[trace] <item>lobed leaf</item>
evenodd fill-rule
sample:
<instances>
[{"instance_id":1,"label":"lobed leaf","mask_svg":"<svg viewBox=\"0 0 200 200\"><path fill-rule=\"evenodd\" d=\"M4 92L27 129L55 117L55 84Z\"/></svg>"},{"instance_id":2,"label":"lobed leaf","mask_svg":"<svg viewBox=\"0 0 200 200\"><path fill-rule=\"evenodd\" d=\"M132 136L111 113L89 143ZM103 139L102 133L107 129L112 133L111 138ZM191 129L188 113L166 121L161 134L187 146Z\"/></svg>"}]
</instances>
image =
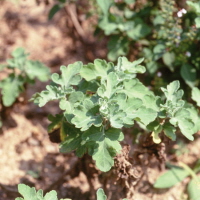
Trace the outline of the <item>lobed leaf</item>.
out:
<instances>
[{"instance_id":1,"label":"lobed leaf","mask_svg":"<svg viewBox=\"0 0 200 200\"><path fill-rule=\"evenodd\" d=\"M54 100L58 100L64 98L65 98L65 96L73 91L73 89L71 88L67 90L61 90L59 87L51 85L47 85L46 88L48 90L44 90L40 93L38 93L34 94L30 100L31 101L32 101L40 107L42 107L47 103L50 101Z\"/></svg>"},{"instance_id":2,"label":"lobed leaf","mask_svg":"<svg viewBox=\"0 0 200 200\"><path fill-rule=\"evenodd\" d=\"M49 68L48 68L40 62L39 61L35 61L29 60L26 62L26 66L25 71L26 72L28 77L32 80L34 80L36 78L40 80L41 81L46 81L48 80L50 75L50 71Z\"/></svg>"},{"instance_id":3,"label":"lobed leaf","mask_svg":"<svg viewBox=\"0 0 200 200\"><path fill-rule=\"evenodd\" d=\"M121 150L121 146L119 143L119 141L123 140L123 135L120 129L111 128L105 131L103 127L99 128L93 126L88 130L84 133L82 138L87 141L91 141L95 143L93 143L92 152L92 157L96 162L97 167L102 171L104 172L109 171L114 164L114 162L113 157Z\"/></svg>"},{"instance_id":4,"label":"lobed leaf","mask_svg":"<svg viewBox=\"0 0 200 200\"><path fill-rule=\"evenodd\" d=\"M85 99L82 105L77 105L74 109L74 113L73 111L74 116L71 121L77 128L81 128L81 131L84 131L88 129L93 125L97 127L100 127L102 123L102 119L100 115L98 114L99 110L99 106L94 104L90 99Z\"/></svg>"},{"instance_id":5,"label":"lobed leaf","mask_svg":"<svg viewBox=\"0 0 200 200\"><path fill-rule=\"evenodd\" d=\"M197 87L193 87L192 90L192 99L196 102L199 107L200 107L200 91Z\"/></svg>"},{"instance_id":6,"label":"lobed leaf","mask_svg":"<svg viewBox=\"0 0 200 200\"><path fill-rule=\"evenodd\" d=\"M117 92L118 86L119 81L117 76L114 72L110 72L108 75L106 80L102 80L101 82L101 86L98 88L97 93L100 97L104 98L109 99Z\"/></svg>"},{"instance_id":7,"label":"lobed leaf","mask_svg":"<svg viewBox=\"0 0 200 200\"><path fill-rule=\"evenodd\" d=\"M81 76L77 74L79 73L82 66L82 62L76 62L73 64L68 65L68 67L64 66L61 66L60 68L61 72L61 76L60 76L56 73L52 74L52 79L56 84L61 85L62 88L67 88L71 86L72 85L78 85L81 80Z\"/></svg>"},{"instance_id":8,"label":"lobed leaf","mask_svg":"<svg viewBox=\"0 0 200 200\"><path fill-rule=\"evenodd\" d=\"M175 114L173 118L170 119L170 123L175 126L176 126L177 124L180 129L182 134L190 140L192 140L195 138L192 136L194 133L192 129L194 126L194 124L189 116L190 116L189 110L188 112L186 109L179 109Z\"/></svg>"},{"instance_id":9,"label":"lobed leaf","mask_svg":"<svg viewBox=\"0 0 200 200\"><path fill-rule=\"evenodd\" d=\"M81 68L80 74L82 77L88 81L90 81L99 78L106 79L109 72L113 71L114 65L113 67L113 63L108 63L104 60L96 59L95 61L94 59L94 64L92 63L87 64L89 65L83 65L82 70Z\"/></svg>"},{"instance_id":10,"label":"lobed leaf","mask_svg":"<svg viewBox=\"0 0 200 200\"><path fill-rule=\"evenodd\" d=\"M18 184L18 189L19 193L23 196L23 198L19 198L19 197L14 200L59 200L57 199L57 195L56 191L53 190L49 192L43 197L43 192L42 190L38 190L37 193L34 187L32 187L32 188L24 184Z\"/></svg>"},{"instance_id":11,"label":"lobed leaf","mask_svg":"<svg viewBox=\"0 0 200 200\"><path fill-rule=\"evenodd\" d=\"M119 56L118 61L116 68L117 71L123 71L125 73L135 74L138 73L144 73L146 71L145 67L144 67L140 65L138 65L144 61L144 58L142 58L132 62L131 61L130 63L126 57L120 57Z\"/></svg>"}]
</instances>

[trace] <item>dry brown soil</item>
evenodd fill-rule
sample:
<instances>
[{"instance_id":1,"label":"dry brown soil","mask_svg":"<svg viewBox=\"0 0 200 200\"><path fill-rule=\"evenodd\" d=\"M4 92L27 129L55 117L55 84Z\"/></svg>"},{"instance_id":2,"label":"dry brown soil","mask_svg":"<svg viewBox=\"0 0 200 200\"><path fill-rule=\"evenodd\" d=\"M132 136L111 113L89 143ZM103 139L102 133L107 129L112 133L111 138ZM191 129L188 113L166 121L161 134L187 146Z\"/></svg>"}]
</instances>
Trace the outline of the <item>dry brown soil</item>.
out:
<instances>
[{"instance_id":1,"label":"dry brown soil","mask_svg":"<svg viewBox=\"0 0 200 200\"><path fill-rule=\"evenodd\" d=\"M3 127L0 136L0 200L11 200L20 195L17 192L17 184L24 183L46 191L53 189L57 191L60 198L70 198L74 200L82 199L83 200L94 199L94 192L100 187L104 187L107 193L108 198L114 200L121 199L124 191L129 195L129 200L186 200L185 187L189 179L186 179L181 183L170 189L164 190L153 189L153 184L158 176L165 171L161 170L162 158L156 157L153 152L151 155L144 153L140 155L140 161L134 166L135 161L131 159L138 147L132 144L132 136L128 132L123 143L124 149L123 153L117 157L116 165L116 169L106 174L98 171L88 156L81 159L76 158L73 153L67 154L60 154L58 144L50 142L49 137L46 130L48 125L47 115L59 113L56 102L40 108L27 101L35 92L40 91L45 88L45 83L36 82L36 84L28 87L27 92L19 99L20 101L9 111ZM18 47L24 47L30 54L30 58L38 60L50 67L52 72L58 72L60 65L67 65L76 61L88 62L92 61L96 58L102 58L106 57L105 41L93 37L93 23L96 19L86 19L84 12L80 13L71 13L78 16L79 28L77 27L76 22L72 20L73 16L69 14L69 10L65 9L56 14L53 20L48 21L47 17L53 2L46 6L43 2L39 5L34 1L19 1L19 3L14 3L10 1L0 1L0 63L5 63L11 52ZM167 161L181 161L191 166L199 158L200 146L200 140L198 134L195 142L189 143L183 148L180 156L167 155L163 154ZM124 178L122 172L128 165L133 170L125 171L129 177ZM6 72L0 72L0 80L6 76ZM170 149L175 147L169 142Z\"/></svg>"}]
</instances>

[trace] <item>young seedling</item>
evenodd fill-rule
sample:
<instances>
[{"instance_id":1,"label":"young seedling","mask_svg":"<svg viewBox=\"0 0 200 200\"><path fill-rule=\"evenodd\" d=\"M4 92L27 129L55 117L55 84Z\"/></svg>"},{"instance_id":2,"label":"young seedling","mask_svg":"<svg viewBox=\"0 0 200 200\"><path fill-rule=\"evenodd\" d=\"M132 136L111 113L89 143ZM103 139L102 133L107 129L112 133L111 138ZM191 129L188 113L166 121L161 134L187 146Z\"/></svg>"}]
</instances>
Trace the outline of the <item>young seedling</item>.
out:
<instances>
[{"instance_id":1,"label":"young seedling","mask_svg":"<svg viewBox=\"0 0 200 200\"><path fill-rule=\"evenodd\" d=\"M7 64L3 66L1 70L5 69L5 68L10 71L10 72L7 77L2 80L1 79L0 86L1 92L3 105L7 107L11 106L16 100L19 95L25 90L25 85L28 84L33 84L35 83L35 79L39 79L41 81L45 81L49 80L50 70L40 62L27 59L28 55L23 48L18 48L12 52L12 56L13 58L7 60Z\"/></svg>"},{"instance_id":2,"label":"young seedling","mask_svg":"<svg viewBox=\"0 0 200 200\"><path fill-rule=\"evenodd\" d=\"M53 190L49 192L44 196L43 195L43 191L41 189L36 192L35 188L33 186L32 188L24 184L19 184L18 186L18 190L19 192L23 197L24 198L20 197L14 199L17 200L58 200L57 196L57 192ZM107 200L107 197L104 192L102 188L101 188L96 191L97 199L98 200ZM64 198L66 199L59 199L62 200L72 200L68 198ZM127 199L122 199L125 200L129 200Z\"/></svg>"}]
</instances>

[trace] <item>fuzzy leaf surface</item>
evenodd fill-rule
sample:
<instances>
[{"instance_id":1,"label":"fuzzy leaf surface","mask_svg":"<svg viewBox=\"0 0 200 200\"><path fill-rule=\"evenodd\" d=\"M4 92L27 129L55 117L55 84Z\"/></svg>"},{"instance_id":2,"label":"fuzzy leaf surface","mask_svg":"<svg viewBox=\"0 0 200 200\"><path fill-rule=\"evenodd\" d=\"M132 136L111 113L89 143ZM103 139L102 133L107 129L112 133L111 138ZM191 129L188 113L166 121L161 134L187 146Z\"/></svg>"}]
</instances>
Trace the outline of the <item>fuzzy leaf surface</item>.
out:
<instances>
[{"instance_id":1,"label":"fuzzy leaf surface","mask_svg":"<svg viewBox=\"0 0 200 200\"><path fill-rule=\"evenodd\" d=\"M200 90L196 87L195 86L192 90L192 99L196 102L199 107L200 107Z\"/></svg>"},{"instance_id":2,"label":"fuzzy leaf surface","mask_svg":"<svg viewBox=\"0 0 200 200\"><path fill-rule=\"evenodd\" d=\"M81 131L84 131L88 129L93 125L97 127L101 126L102 122L102 119L100 115L98 114L99 110L99 106L94 104L90 99L85 99L82 105L78 105L78 106L74 108L74 116L72 120L71 121L77 128L81 128Z\"/></svg>"},{"instance_id":3,"label":"fuzzy leaf surface","mask_svg":"<svg viewBox=\"0 0 200 200\"><path fill-rule=\"evenodd\" d=\"M195 133L192 130L193 126L194 128L194 123L192 121L188 116L190 116L189 110L188 112L186 109L179 109L175 114L173 118L170 119L170 123L175 126L178 125L183 135L189 139L189 140L193 140L195 138L192 135Z\"/></svg>"},{"instance_id":4,"label":"fuzzy leaf surface","mask_svg":"<svg viewBox=\"0 0 200 200\"><path fill-rule=\"evenodd\" d=\"M105 131L102 127L98 128L93 126L87 131L83 134L83 139L87 141L91 141L94 142L93 147L92 153L92 157L96 162L97 167L102 171L104 172L109 171L114 164L114 162L113 157L121 150L121 146L119 143L119 141L123 140L123 135L120 129L111 128Z\"/></svg>"},{"instance_id":5,"label":"fuzzy leaf surface","mask_svg":"<svg viewBox=\"0 0 200 200\"><path fill-rule=\"evenodd\" d=\"M48 68L40 62L39 61L35 61L29 60L26 62L26 66L25 70L27 74L28 77L32 80L34 80L36 78L40 80L41 81L46 81L48 80L50 76L50 72L49 68Z\"/></svg>"},{"instance_id":6,"label":"fuzzy leaf surface","mask_svg":"<svg viewBox=\"0 0 200 200\"><path fill-rule=\"evenodd\" d=\"M100 97L110 99L116 92L118 88L117 89L117 84L119 83L117 75L113 72L112 72L110 73L109 73L106 80L102 80L101 83L101 85L98 90L97 93Z\"/></svg>"},{"instance_id":7,"label":"fuzzy leaf surface","mask_svg":"<svg viewBox=\"0 0 200 200\"><path fill-rule=\"evenodd\" d=\"M24 184L20 184L18 185L18 189L19 193L24 197L22 198L17 198L14 200L59 200L57 199L57 195L56 191L53 190L49 192L43 197L43 192L42 190L38 190L37 193L34 187L32 187L32 188Z\"/></svg>"},{"instance_id":8,"label":"fuzzy leaf surface","mask_svg":"<svg viewBox=\"0 0 200 200\"><path fill-rule=\"evenodd\" d=\"M145 67L140 65L140 62L141 64L144 60L144 58L142 58L132 62L128 61L129 60L125 57L120 57L119 56L117 65L116 67L117 71L123 71L125 73L135 74L138 73L144 73L146 71Z\"/></svg>"},{"instance_id":9,"label":"fuzzy leaf surface","mask_svg":"<svg viewBox=\"0 0 200 200\"><path fill-rule=\"evenodd\" d=\"M176 133L176 128L169 124L170 123L165 123L163 127L163 132L164 130L165 135L173 141L177 140L176 139L176 136L175 131Z\"/></svg>"},{"instance_id":10,"label":"fuzzy leaf surface","mask_svg":"<svg viewBox=\"0 0 200 200\"><path fill-rule=\"evenodd\" d=\"M83 65L83 66L80 72L81 76L86 80L89 81L99 78L97 77L101 78L106 79L108 73L112 71L113 71L114 66L113 63L109 62L108 64L105 60L96 59L95 61L94 59L94 64L92 63L87 64L89 65Z\"/></svg>"},{"instance_id":11,"label":"fuzzy leaf surface","mask_svg":"<svg viewBox=\"0 0 200 200\"><path fill-rule=\"evenodd\" d=\"M77 74L79 73L82 66L82 62L76 62L73 64L68 65L68 67L64 66L62 66L60 67L61 73L60 77L57 73L52 74L51 78L56 84L61 85L62 88L67 88L71 86L72 85L79 85L77 84L81 81L81 77Z\"/></svg>"}]
</instances>

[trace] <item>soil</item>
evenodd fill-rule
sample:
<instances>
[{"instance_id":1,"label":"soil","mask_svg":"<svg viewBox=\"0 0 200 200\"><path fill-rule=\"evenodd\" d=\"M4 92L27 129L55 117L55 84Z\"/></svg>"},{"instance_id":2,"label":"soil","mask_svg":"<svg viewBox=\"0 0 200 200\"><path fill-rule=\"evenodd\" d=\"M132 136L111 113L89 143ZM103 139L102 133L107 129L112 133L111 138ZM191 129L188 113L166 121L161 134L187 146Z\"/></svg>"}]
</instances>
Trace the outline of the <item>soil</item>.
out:
<instances>
[{"instance_id":1,"label":"soil","mask_svg":"<svg viewBox=\"0 0 200 200\"><path fill-rule=\"evenodd\" d=\"M183 140L186 144L182 147L168 140L158 145L152 144L151 138L147 135L143 136L139 144L133 144L134 135L126 130L125 140L122 142L123 150L115 159L115 166L109 173L102 173L96 169L94 164L90 157L86 155L82 158L77 158L74 153L64 154L59 153L59 146L49 140L49 136L46 130L49 123L47 119L48 114L55 114L59 112L56 102L40 108L28 101L35 92L38 92L45 88L46 83L35 82L35 85L28 86L27 91L19 98L17 103L11 109L7 111L6 119L3 119L3 127L0 134L0 200L12 200L19 196L17 192L17 184L24 183L37 189L42 189L46 192L53 189L57 191L59 198L70 198L74 200L83 199L81 200L95 199L95 191L100 187L104 188L109 200L127 198L131 200L185 200L188 198L185 191L189 178L169 189L155 189L153 186L157 177L165 171L165 161L172 162L176 165L180 160L192 167L199 157L200 147L200 138L198 133L194 142L188 142ZM75 7L71 5L67 8L62 9L56 14L52 20L48 20L48 13L55 2L49 1L41 1L39 5L34 1L18 1L18 3L9 1L0 1L0 63L5 63L14 49L18 47L24 47L30 54L31 59L40 61L51 68L51 72L59 72L60 65L67 65L76 61L81 61L84 63L90 62L97 58L106 58L106 40L93 36L95 19L86 17L87 4L82 3L82 10L77 12ZM0 81L6 76L6 71L0 73ZM171 149L176 149L176 155L171 153Z\"/></svg>"}]
</instances>

